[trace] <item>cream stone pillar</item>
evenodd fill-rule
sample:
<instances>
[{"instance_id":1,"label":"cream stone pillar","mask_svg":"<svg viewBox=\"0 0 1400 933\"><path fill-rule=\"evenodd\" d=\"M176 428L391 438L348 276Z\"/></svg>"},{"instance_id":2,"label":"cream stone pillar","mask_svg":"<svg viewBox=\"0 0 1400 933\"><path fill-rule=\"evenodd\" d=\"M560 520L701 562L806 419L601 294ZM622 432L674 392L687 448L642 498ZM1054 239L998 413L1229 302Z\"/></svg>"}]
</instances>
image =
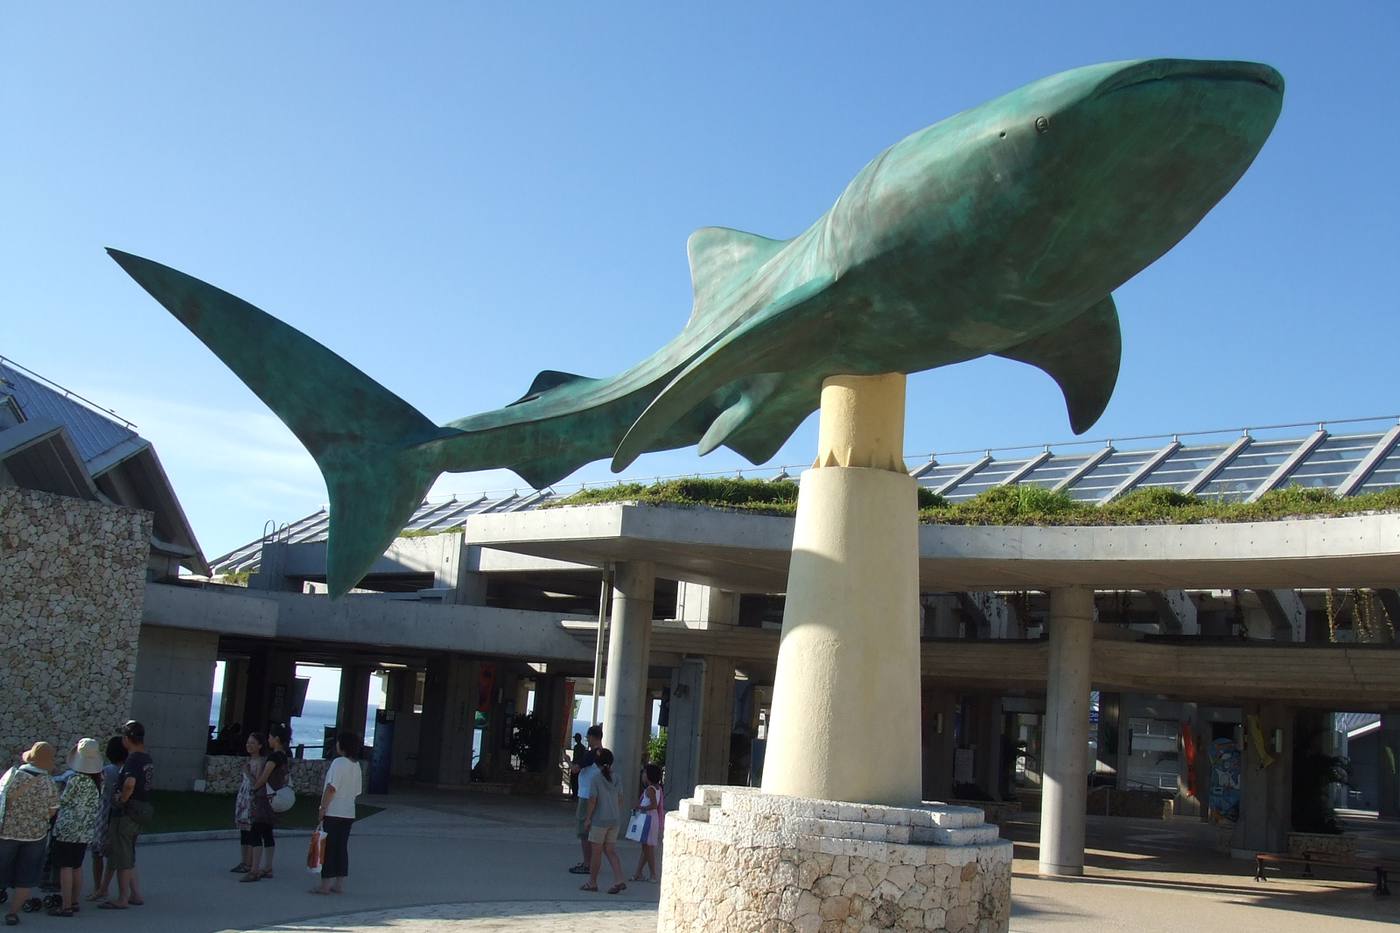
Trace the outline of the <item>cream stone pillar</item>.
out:
<instances>
[{"instance_id":1,"label":"cream stone pillar","mask_svg":"<svg viewBox=\"0 0 1400 933\"><path fill-rule=\"evenodd\" d=\"M869 377L834 377L823 383L818 456L812 468L802 474L762 790L767 793L900 806L918 804L921 798L920 663L917 555L917 485L902 464L905 376L898 374Z\"/></svg>"},{"instance_id":2,"label":"cream stone pillar","mask_svg":"<svg viewBox=\"0 0 1400 933\"><path fill-rule=\"evenodd\" d=\"M1083 875L1086 809L1089 712L1094 603L1092 589L1080 586L1053 589L1050 594L1048 687L1044 737L1044 761L1039 855L1039 874L1055 876Z\"/></svg>"}]
</instances>

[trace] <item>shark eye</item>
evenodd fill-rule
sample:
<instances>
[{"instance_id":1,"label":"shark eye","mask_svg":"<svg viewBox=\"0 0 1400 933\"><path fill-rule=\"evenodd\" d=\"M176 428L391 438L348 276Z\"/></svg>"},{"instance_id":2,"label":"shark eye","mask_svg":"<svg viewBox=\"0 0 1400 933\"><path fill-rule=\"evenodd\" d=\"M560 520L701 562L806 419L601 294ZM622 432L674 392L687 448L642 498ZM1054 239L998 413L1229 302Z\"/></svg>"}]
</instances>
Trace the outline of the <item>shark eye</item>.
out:
<instances>
[{"instance_id":1,"label":"shark eye","mask_svg":"<svg viewBox=\"0 0 1400 933\"><path fill-rule=\"evenodd\" d=\"M1048 133L1049 127L1049 121L1047 117L1042 115L1037 117L1034 124L1036 131L1041 134Z\"/></svg>"}]
</instances>

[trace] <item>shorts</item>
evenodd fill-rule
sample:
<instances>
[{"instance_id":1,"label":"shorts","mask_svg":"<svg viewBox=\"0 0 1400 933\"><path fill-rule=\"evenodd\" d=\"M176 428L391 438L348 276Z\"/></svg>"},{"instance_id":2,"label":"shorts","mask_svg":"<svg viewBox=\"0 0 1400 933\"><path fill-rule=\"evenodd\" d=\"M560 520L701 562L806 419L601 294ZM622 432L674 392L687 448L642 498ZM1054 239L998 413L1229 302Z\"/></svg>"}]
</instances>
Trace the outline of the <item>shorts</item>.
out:
<instances>
[{"instance_id":1,"label":"shorts","mask_svg":"<svg viewBox=\"0 0 1400 933\"><path fill-rule=\"evenodd\" d=\"M82 867L89 843L54 840L51 844L50 854L53 867L61 869L77 869Z\"/></svg>"},{"instance_id":2,"label":"shorts","mask_svg":"<svg viewBox=\"0 0 1400 933\"><path fill-rule=\"evenodd\" d=\"M46 839L42 839L31 841L19 841L7 839L0 839L0 891L10 888L31 888L37 886L41 879L45 857Z\"/></svg>"},{"instance_id":3,"label":"shorts","mask_svg":"<svg viewBox=\"0 0 1400 933\"><path fill-rule=\"evenodd\" d=\"M588 798L579 798L576 810L576 835L581 840L589 840L589 832L584 828L588 807Z\"/></svg>"},{"instance_id":4,"label":"shorts","mask_svg":"<svg viewBox=\"0 0 1400 933\"><path fill-rule=\"evenodd\" d=\"M588 834L588 841L592 844L603 844L616 843L618 836L618 826L614 823L604 825L593 825Z\"/></svg>"},{"instance_id":5,"label":"shorts","mask_svg":"<svg viewBox=\"0 0 1400 933\"><path fill-rule=\"evenodd\" d=\"M109 829L109 852L110 866L114 871L134 869L136 864L136 842L143 826L148 824L154 813L153 807L146 801L129 800L125 806L123 812L114 814Z\"/></svg>"},{"instance_id":6,"label":"shorts","mask_svg":"<svg viewBox=\"0 0 1400 933\"><path fill-rule=\"evenodd\" d=\"M275 841L273 833L273 827L271 823L253 822L250 829L240 831L240 837L241 845L247 847L262 847L271 848L275 847Z\"/></svg>"}]
</instances>

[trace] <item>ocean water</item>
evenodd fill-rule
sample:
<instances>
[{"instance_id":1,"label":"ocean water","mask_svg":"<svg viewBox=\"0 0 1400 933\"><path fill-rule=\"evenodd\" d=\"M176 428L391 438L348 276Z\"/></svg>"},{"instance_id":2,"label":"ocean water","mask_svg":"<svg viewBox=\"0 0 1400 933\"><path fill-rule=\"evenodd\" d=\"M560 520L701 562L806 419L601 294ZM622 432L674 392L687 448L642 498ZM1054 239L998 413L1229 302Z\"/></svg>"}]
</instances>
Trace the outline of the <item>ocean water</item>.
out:
<instances>
[{"instance_id":1,"label":"ocean water","mask_svg":"<svg viewBox=\"0 0 1400 933\"><path fill-rule=\"evenodd\" d=\"M335 701L314 700L308 699L303 703L303 716L291 718L290 724L292 731L292 746L304 745L304 759L319 759L327 756L321 746L324 739L324 729L335 724L338 705ZM377 707L370 705L368 712L365 740L365 745L372 745ZM220 694L214 692L209 717L210 725L218 729L217 717L220 703Z\"/></svg>"}]
</instances>

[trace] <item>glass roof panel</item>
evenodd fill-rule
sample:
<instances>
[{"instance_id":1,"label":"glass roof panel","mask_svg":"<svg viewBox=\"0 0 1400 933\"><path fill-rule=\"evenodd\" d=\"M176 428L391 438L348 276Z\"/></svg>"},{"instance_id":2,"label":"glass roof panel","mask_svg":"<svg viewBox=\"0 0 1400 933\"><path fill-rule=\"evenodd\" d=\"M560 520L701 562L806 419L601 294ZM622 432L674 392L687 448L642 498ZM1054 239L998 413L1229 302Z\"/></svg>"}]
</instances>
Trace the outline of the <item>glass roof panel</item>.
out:
<instances>
[{"instance_id":1,"label":"glass roof panel","mask_svg":"<svg viewBox=\"0 0 1400 933\"><path fill-rule=\"evenodd\" d=\"M1299 448L1304 439L1293 438L1284 440L1256 441L1246 448L1201 489L1200 495L1204 497L1218 497L1233 500L1247 497Z\"/></svg>"},{"instance_id":2,"label":"glass roof panel","mask_svg":"<svg viewBox=\"0 0 1400 933\"><path fill-rule=\"evenodd\" d=\"M1400 444L1396 445L1386 457L1382 459L1372 471L1363 484L1358 488L1357 492L1373 492L1391 488L1400 487Z\"/></svg>"},{"instance_id":3,"label":"glass roof panel","mask_svg":"<svg viewBox=\"0 0 1400 933\"><path fill-rule=\"evenodd\" d=\"M1155 454L1157 450L1139 450L1137 451L1116 451L1066 490L1071 498L1077 501L1097 501L1105 496Z\"/></svg>"},{"instance_id":4,"label":"glass roof panel","mask_svg":"<svg viewBox=\"0 0 1400 933\"><path fill-rule=\"evenodd\" d=\"M1019 482L1023 484L1033 485L1048 488L1053 486L1077 469L1088 459L1090 454L1066 456L1053 456L1042 464L1034 469Z\"/></svg>"}]
</instances>

